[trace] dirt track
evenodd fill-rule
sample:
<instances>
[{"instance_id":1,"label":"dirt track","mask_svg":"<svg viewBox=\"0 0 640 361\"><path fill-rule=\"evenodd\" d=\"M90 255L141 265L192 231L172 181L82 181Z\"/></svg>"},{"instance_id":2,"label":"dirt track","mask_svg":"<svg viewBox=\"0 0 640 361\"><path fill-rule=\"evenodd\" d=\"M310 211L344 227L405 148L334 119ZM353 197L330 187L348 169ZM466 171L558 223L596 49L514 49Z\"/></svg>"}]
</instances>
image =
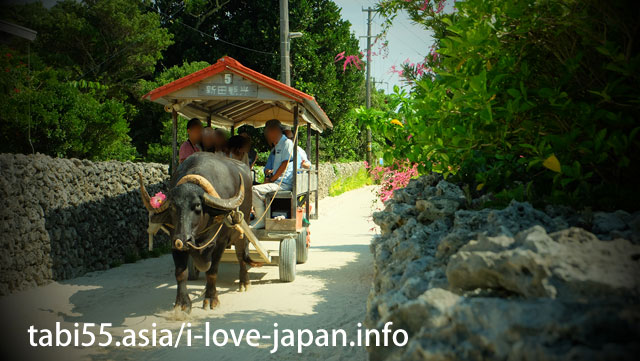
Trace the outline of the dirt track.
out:
<instances>
[{"instance_id":1,"label":"dirt track","mask_svg":"<svg viewBox=\"0 0 640 361\"><path fill-rule=\"evenodd\" d=\"M224 347L204 346L204 340L194 340L190 348L183 337L179 348L153 347L29 348L28 327L55 329L55 322L61 322L62 327L74 330L74 322L113 323L110 332L120 341L124 328L139 329L165 328L172 329L174 341L183 321L191 323L192 334L204 334L204 323L209 321L211 333L216 329L235 330L238 334L241 329L257 329L262 334L272 334L276 321L280 331L287 328L294 330L305 328L312 330L343 328L349 337L355 338L358 323L364 319L367 296L372 276L371 257L368 247L373 232L370 217L374 199L372 188L368 187L320 201L320 219L311 223L312 245L307 264L297 266L297 279L292 283L279 283L277 265L250 269L252 288L246 293L237 292L237 264L221 264L218 280L220 306L214 310L203 310L201 293L204 288L204 280L190 281L189 288L194 308L189 316L171 310L176 291L171 255L145 260L106 271L94 272L81 277L14 294L0 299L4 330L2 354L19 352L19 359L112 360L164 359L187 360L292 360L301 358L315 360L364 360L367 356L363 347L307 347L299 355L296 347L281 347L272 355L273 341L260 340L260 348L249 347L243 339L241 347L232 346L232 340Z\"/></svg>"}]
</instances>

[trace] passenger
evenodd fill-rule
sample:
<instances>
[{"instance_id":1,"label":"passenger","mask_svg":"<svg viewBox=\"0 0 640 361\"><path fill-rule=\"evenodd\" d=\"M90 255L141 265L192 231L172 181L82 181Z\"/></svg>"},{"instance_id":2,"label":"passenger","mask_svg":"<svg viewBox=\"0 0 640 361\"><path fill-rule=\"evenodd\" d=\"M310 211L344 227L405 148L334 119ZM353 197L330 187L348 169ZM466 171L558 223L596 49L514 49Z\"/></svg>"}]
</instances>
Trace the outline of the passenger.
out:
<instances>
[{"instance_id":1,"label":"passenger","mask_svg":"<svg viewBox=\"0 0 640 361\"><path fill-rule=\"evenodd\" d=\"M229 151L228 156L233 159L238 160L250 166L248 155L250 147L250 143L249 139L239 135L237 135L230 138L228 142L228 147Z\"/></svg>"},{"instance_id":2,"label":"passenger","mask_svg":"<svg viewBox=\"0 0 640 361\"><path fill-rule=\"evenodd\" d=\"M250 136L247 132L243 132L238 135L245 137L249 140L249 149L248 156L250 168L253 169L254 166L257 159L257 153L254 148L253 150L252 141Z\"/></svg>"},{"instance_id":3,"label":"passenger","mask_svg":"<svg viewBox=\"0 0 640 361\"><path fill-rule=\"evenodd\" d=\"M311 167L311 163L308 158L306 151L304 151L302 147L298 146L297 148L298 152L298 167L307 169ZM284 133L287 138L293 141L294 135L290 127L286 126L284 128Z\"/></svg>"},{"instance_id":4,"label":"passenger","mask_svg":"<svg viewBox=\"0 0 640 361\"><path fill-rule=\"evenodd\" d=\"M265 178L265 183L253 187L253 196L252 203L256 218L252 221L252 227L256 229L263 228L265 221L264 214L266 210L265 205L265 200L266 194L280 190L291 190L293 178L293 164L289 161L292 156L293 150L293 142L283 134L280 122L273 118L266 123L265 132L265 136L268 144L274 148L273 172L269 177Z\"/></svg>"},{"instance_id":5,"label":"passenger","mask_svg":"<svg viewBox=\"0 0 640 361\"><path fill-rule=\"evenodd\" d=\"M208 152L215 152L216 135L214 130L212 127L208 126L203 129L202 136L202 150Z\"/></svg>"},{"instance_id":6,"label":"passenger","mask_svg":"<svg viewBox=\"0 0 640 361\"><path fill-rule=\"evenodd\" d=\"M181 163L188 157L193 153L201 151L200 144L202 136L203 127L201 122L198 118L193 118L187 123L187 127L188 139L180 146L179 153L179 163Z\"/></svg>"},{"instance_id":7,"label":"passenger","mask_svg":"<svg viewBox=\"0 0 640 361\"><path fill-rule=\"evenodd\" d=\"M222 129L220 128L216 128L215 131L216 138L215 147L215 151L217 152L221 152L225 154L228 154L227 141L227 136L226 132Z\"/></svg>"}]
</instances>

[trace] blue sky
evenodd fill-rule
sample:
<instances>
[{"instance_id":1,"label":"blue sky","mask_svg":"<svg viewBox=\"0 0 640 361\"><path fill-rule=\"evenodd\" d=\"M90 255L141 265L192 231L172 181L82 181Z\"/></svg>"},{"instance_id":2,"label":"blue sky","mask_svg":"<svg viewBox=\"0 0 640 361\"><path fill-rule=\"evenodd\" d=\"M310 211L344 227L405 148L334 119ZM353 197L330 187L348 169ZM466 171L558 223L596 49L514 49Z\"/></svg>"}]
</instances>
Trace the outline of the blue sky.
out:
<instances>
[{"instance_id":1,"label":"blue sky","mask_svg":"<svg viewBox=\"0 0 640 361\"><path fill-rule=\"evenodd\" d=\"M392 65L398 65L408 58L413 62L418 62L423 60L433 42L431 34L419 26L412 24L406 13L401 13L395 19L392 26L387 35L389 43L389 51L386 59L379 55L372 57L372 64L371 75L377 81L388 81L388 92L392 92L394 85L403 86L399 76L389 72ZM352 30L357 37L366 36L367 32L367 14L361 10L370 6L374 8L377 1L373 0L333 0L342 10L342 18L352 23ZM384 20L375 14L372 24L372 34L378 34L381 30ZM360 38L360 46L362 50L366 49L366 38ZM387 84L377 84L376 86L387 91Z\"/></svg>"}]
</instances>

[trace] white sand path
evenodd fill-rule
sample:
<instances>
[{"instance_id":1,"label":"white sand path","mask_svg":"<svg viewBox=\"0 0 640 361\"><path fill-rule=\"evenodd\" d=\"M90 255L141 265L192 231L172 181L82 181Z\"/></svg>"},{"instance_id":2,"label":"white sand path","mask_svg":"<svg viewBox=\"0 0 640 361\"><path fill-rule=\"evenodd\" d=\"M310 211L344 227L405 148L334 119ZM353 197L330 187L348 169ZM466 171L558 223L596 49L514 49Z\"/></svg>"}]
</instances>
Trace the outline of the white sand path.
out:
<instances>
[{"instance_id":1,"label":"white sand path","mask_svg":"<svg viewBox=\"0 0 640 361\"><path fill-rule=\"evenodd\" d=\"M366 360L367 354L363 347L306 347L300 355L295 347L281 347L272 355L273 341L260 339L260 347L249 347L243 338L241 347L232 346L232 339L225 347L205 346L203 340L192 340L192 347L187 347L184 333L179 347L98 347L34 348L29 346L28 326L53 329L57 321L66 329L74 329L74 323L113 323L109 330L114 336L114 342L122 339L123 329L151 329L155 322L157 331L163 328L172 329L174 341L183 321L172 309L176 289L171 254L103 271L93 272L81 277L51 284L0 298L3 322L2 355L11 354L25 360L161 360ZM317 329L345 329L350 341L356 338L357 324L364 320L366 303L372 277L372 259L369 249L373 224L370 218L375 197L371 186L320 200L320 219L311 222L311 246L308 263L298 266L296 280L291 283L279 283L277 265L249 269L252 286L247 293L237 292L238 264L226 263L221 265L218 280L220 305L214 310L202 310L203 277L188 284L193 305L193 311L183 322L190 322L192 335L204 334L205 323L209 322L211 333L216 329L234 330L237 334L242 329L256 329L263 334L273 335L274 323L278 323L278 329L309 329L315 333ZM97 340L101 342L107 338L100 336Z\"/></svg>"}]
</instances>

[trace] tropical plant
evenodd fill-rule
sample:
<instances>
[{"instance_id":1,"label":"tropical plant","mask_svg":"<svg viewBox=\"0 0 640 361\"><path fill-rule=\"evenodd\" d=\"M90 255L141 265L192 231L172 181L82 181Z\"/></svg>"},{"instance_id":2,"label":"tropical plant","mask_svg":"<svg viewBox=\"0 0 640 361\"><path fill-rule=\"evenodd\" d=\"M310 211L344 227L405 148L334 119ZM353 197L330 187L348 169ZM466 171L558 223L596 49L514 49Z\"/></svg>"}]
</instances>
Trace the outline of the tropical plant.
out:
<instances>
[{"instance_id":1,"label":"tropical plant","mask_svg":"<svg viewBox=\"0 0 640 361\"><path fill-rule=\"evenodd\" d=\"M455 11L447 11L442 2L424 1L387 0L379 2L378 11L391 22L399 10L406 10L414 21L432 31L436 40L433 51L426 55L419 74L416 66L403 66L403 74L415 83L410 93L396 88L390 100L390 111L359 109L357 115L361 122L386 138L385 159L406 159L423 164L422 172L432 171L471 184L475 192L494 191L523 187L525 198L535 202L547 201L602 208L635 208L640 198L636 185L640 171L637 154L640 150L637 116L640 112L640 66L639 45L632 40L638 37L640 28L633 26L632 4L606 3L590 0L553 1L549 0L470 0L455 3Z\"/></svg>"},{"instance_id":2,"label":"tropical plant","mask_svg":"<svg viewBox=\"0 0 640 361\"><path fill-rule=\"evenodd\" d=\"M135 156L135 149L130 142L128 123L126 117L126 105L115 99L110 99L104 96L104 85L94 82L65 82L66 72L46 67L36 55L28 56L20 51L3 46L0 50L0 91L0 152L25 153L39 152L53 156L85 158L97 160L108 159L133 160Z\"/></svg>"}]
</instances>

